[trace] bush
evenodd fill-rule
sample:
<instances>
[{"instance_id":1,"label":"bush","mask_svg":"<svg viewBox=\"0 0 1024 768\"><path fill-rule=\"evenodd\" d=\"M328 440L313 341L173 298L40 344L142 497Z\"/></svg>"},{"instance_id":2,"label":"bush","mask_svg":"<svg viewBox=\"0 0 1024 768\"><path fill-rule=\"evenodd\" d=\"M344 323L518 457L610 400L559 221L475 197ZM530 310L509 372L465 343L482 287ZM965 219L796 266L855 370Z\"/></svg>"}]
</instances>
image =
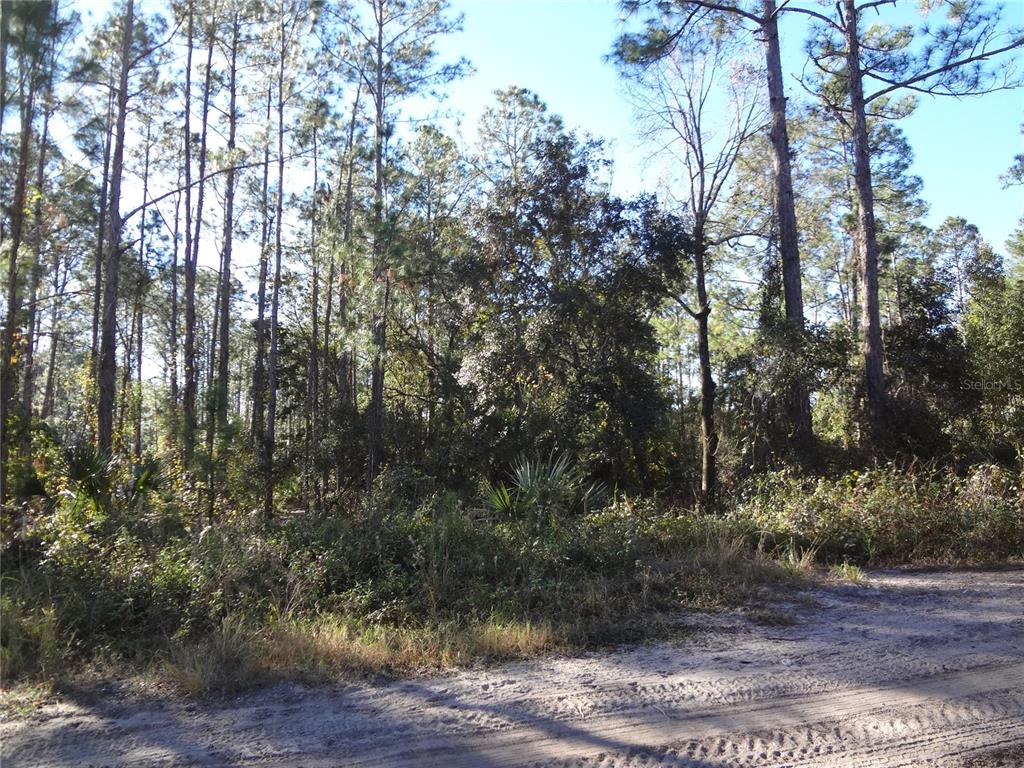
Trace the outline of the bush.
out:
<instances>
[{"instance_id":1,"label":"bush","mask_svg":"<svg viewBox=\"0 0 1024 768\"><path fill-rule=\"evenodd\" d=\"M541 533L545 528L556 529L563 518L602 508L607 502L607 490L601 483L589 482L581 466L573 463L568 454L552 454L546 458L521 456L513 465L510 472L511 491L503 482L495 485L485 481L483 485L484 498L494 511L524 525L534 534Z\"/></svg>"},{"instance_id":2,"label":"bush","mask_svg":"<svg viewBox=\"0 0 1024 768\"><path fill-rule=\"evenodd\" d=\"M975 466L962 478L943 471L911 471L891 465L876 469L848 473L836 479L794 477L784 472L763 476L748 488L731 514L733 520L751 522L773 542L789 539L815 547L824 561L870 564L905 562L991 562L1024 556L1024 497L1020 473L993 465Z\"/></svg>"}]
</instances>

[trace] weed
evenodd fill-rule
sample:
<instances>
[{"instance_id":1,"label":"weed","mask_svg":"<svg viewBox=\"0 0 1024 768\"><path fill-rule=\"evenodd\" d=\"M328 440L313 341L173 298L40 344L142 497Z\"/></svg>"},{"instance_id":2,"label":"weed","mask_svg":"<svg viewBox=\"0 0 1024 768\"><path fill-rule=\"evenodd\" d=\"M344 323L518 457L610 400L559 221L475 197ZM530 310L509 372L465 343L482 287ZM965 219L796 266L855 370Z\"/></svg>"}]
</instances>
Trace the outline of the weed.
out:
<instances>
[{"instance_id":1,"label":"weed","mask_svg":"<svg viewBox=\"0 0 1024 768\"><path fill-rule=\"evenodd\" d=\"M801 547L792 539L780 558L780 566L795 577L808 573L813 567L817 558L818 552L817 546L813 545L805 547Z\"/></svg>"},{"instance_id":2,"label":"weed","mask_svg":"<svg viewBox=\"0 0 1024 768\"><path fill-rule=\"evenodd\" d=\"M863 583L866 579L866 575L862 568L856 565L844 561L843 563L835 564L830 568L830 575L835 579L859 585Z\"/></svg>"},{"instance_id":3,"label":"weed","mask_svg":"<svg viewBox=\"0 0 1024 768\"><path fill-rule=\"evenodd\" d=\"M248 629L240 618L229 617L225 619L217 630L211 633L199 643L177 643L171 646L162 665L162 674L185 692L192 695L233 692L249 686L257 677L258 668L255 633Z\"/></svg>"},{"instance_id":4,"label":"weed","mask_svg":"<svg viewBox=\"0 0 1024 768\"><path fill-rule=\"evenodd\" d=\"M68 656L70 640L60 633L56 607L52 605L33 605L17 600L4 594L0 599L0 686L7 686L11 681L32 673L38 673L44 676L51 675L60 669Z\"/></svg>"}]
</instances>

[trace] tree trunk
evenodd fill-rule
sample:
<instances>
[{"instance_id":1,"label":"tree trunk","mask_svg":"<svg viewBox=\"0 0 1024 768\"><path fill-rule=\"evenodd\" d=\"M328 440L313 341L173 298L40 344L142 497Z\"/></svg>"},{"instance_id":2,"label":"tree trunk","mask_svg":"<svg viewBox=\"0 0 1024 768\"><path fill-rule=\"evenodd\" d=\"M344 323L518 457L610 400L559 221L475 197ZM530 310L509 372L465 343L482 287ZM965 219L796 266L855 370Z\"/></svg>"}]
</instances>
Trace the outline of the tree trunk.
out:
<instances>
[{"instance_id":1,"label":"tree trunk","mask_svg":"<svg viewBox=\"0 0 1024 768\"><path fill-rule=\"evenodd\" d=\"M9 25L4 23L0 23L0 136L3 136L3 121L8 102L7 95L7 59L9 44ZM0 229L0 245L3 241L3 233Z\"/></svg>"},{"instance_id":2,"label":"tree trunk","mask_svg":"<svg viewBox=\"0 0 1024 768\"><path fill-rule=\"evenodd\" d=\"M322 499L319 473L314 470L316 464L313 454L318 451L320 426L319 393L320 386L319 377L319 284L320 278L317 251L318 164L318 138L316 124L312 130L313 156L313 184L310 223L310 244L312 267L311 346L309 351L308 374L309 390L306 408L308 416L307 455L307 477L313 479L315 503L318 511L322 511Z\"/></svg>"},{"instance_id":3,"label":"tree trunk","mask_svg":"<svg viewBox=\"0 0 1024 768\"><path fill-rule=\"evenodd\" d=\"M136 311L134 337L136 348L135 358L136 372L134 407L134 458L137 467L141 463L142 447L142 368L144 313L144 297L148 272L146 261L146 218L149 194L148 189L151 148L151 124L147 122L145 142L142 196L143 200L140 214L139 237L139 249L140 283Z\"/></svg>"},{"instance_id":4,"label":"tree trunk","mask_svg":"<svg viewBox=\"0 0 1024 768\"><path fill-rule=\"evenodd\" d=\"M270 142L269 135L264 148L262 188L262 224L260 246L260 263L257 298L256 357L253 371L252 394L252 435L254 446L260 454L261 461L265 461L265 430L266 348L266 317L268 266L268 252L271 222L269 206L269 170ZM265 117L266 125L270 124L272 100L272 88L268 83ZM269 468L263 466L264 471L268 472Z\"/></svg>"},{"instance_id":5,"label":"tree trunk","mask_svg":"<svg viewBox=\"0 0 1024 768\"><path fill-rule=\"evenodd\" d=\"M119 434L127 436L125 426L129 418L134 428L135 398L133 372L138 361L136 354L137 342L136 334L142 312L141 291L141 285L136 285L135 299L132 303L130 308L126 308L125 314L122 326L128 328L128 334L124 341L123 364L121 374L121 386L120 403L117 409L117 430Z\"/></svg>"},{"instance_id":6,"label":"tree trunk","mask_svg":"<svg viewBox=\"0 0 1024 768\"><path fill-rule=\"evenodd\" d=\"M285 22L282 17L280 28L281 32L278 77L277 112L278 122L278 179L275 216L276 220L275 237L275 267L271 301L271 331L269 362L267 424L265 445L267 474L265 479L264 514L268 517L273 513L274 487L273 464L276 434L277 370L279 347L279 335L278 320L280 296L282 258L282 232L284 163L284 72L286 53Z\"/></svg>"},{"instance_id":7,"label":"tree trunk","mask_svg":"<svg viewBox=\"0 0 1024 768\"><path fill-rule=\"evenodd\" d=\"M331 414L331 354L330 350L333 295L333 287L336 281L335 239L332 235L331 255L326 286L323 331L322 364L322 385L320 389L320 400L314 403L313 407L320 410L322 415ZM320 484L322 493L326 491L329 486L329 464L325 461L321 465ZM327 429L331 428L330 419L327 419ZM321 426L325 423L322 419Z\"/></svg>"},{"instance_id":8,"label":"tree trunk","mask_svg":"<svg viewBox=\"0 0 1024 768\"><path fill-rule=\"evenodd\" d=\"M23 237L25 204L35 95L31 75L22 78L21 99L21 126L18 150L18 159L10 217L11 222L6 295L7 309L2 338L0 366L0 504L6 502L9 496L8 479L9 451L10 447L9 422L17 388L15 364L16 357L15 342L15 329L19 322L20 307L18 263L19 252ZM28 89L26 94L24 82L28 80Z\"/></svg>"},{"instance_id":9,"label":"tree trunk","mask_svg":"<svg viewBox=\"0 0 1024 768\"><path fill-rule=\"evenodd\" d=\"M23 410L26 418L31 419L33 414L35 389L35 347L38 342L36 333L39 286L43 276L42 259L42 246L43 242L42 229L42 208L46 161L49 138L49 123L52 109L53 74L56 63L56 48L52 45L47 68L42 129L37 154L35 201L33 207L33 261L31 275L30 297L25 360L25 374L23 392ZM58 5L54 3L51 20L55 24Z\"/></svg>"},{"instance_id":10,"label":"tree trunk","mask_svg":"<svg viewBox=\"0 0 1024 768\"><path fill-rule=\"evenodd\" d=\"M215 379L217 367L217 349L219 334L221 293L219 269L217 287L214 305L214 316L207 349L205 390L206 394L205 443L207 475L207 519L211 524L214 518L216 490L215 485L214 448L217 415L217 407L216 398L219 388ZM224 263L221 255L221 269Z\"/></svg>"},{"instance_id":11,"label":"tree trunk","mask_svg":"<svg viewBox=\"0 0 1024 768\"><path fill-rule=\"evenodd\" d=\"M113 422L116 391L116 315L121 248L120 237L121 231L120 200L128 100L129 74L132 62L132 43L134 24L134 0L127 0L122 32L120 72L117 96L117 118L114 131L114 145L111 162L108 226L106 234L106 253L104 269L98 416L98 446L102 452L110 453L113 447Z\"/></svg>"},{"instance_id":12,"label":"tree trunk","mask_svg":"<svg viewBox=\"0 0 1024 768\"><path fill-rule=\"evenodd\" d=\"M200 137L197 200L194 221L194 232L191 239L191 252L186 259L186 322L184 351L185 385L183 402L184 420L183 458L186 469L190 466L194 457L197 420L198 367L196 363L196 283L198 263L198 254L202 228L207 152L207 139L209 107L212 79L212 62L215 39L214 30L208 30L208 42L206 68L204 80Z\"/></svg>"},{"instance_id":13,"label":"tree trunk","mask_svg":"<svg viewBox=\"0 0 1024 768\"><path fill-rule=\"evenodd\" d=\"M136 371L134 415L134 458L136 466L141 465L142 451L143 392L142 359L143 349L144 315L143 297L140 293L137 308L135 338L136 350L135 359Z\"/></svg>"},{"instance_id":14,"label":"tree trunk","mask_svg":"<svg viewBox=\"0 0 1024 768\"><path fill-rule=\"evenodd\" d=\"M347 257L353 226L353 187L355 167L355 153L354 142L356 121L358 113L361 88L357 87L356 95L354 100L347 141L347 162L343 218L343 246ZM351 350L342 350L339 358L338 381L341 404L347 407L351 404L354 413L355 395L353 377L355 366L355 357ZM339 304L338 313L340 326L345 327L347 320L348 299L350 272L348 261L342 263L343 284L339 288Z\"/></svg>"},{"instance_id":15,"label":"tree trunk","mask_svg":"<svg viewBox=\"0 0 1024 768\"><path fill-rule=\"evenodd\" d=\"M878 252L870 162L869 136L866 117L858 34L858 13L854 0L843 0L846 20L844 32L846 38L849 99L852 115L852 135L854 151L854 180L857 196L858 226L856 236L857 248L860 259L859 267L861 308L863 379L864 394L871 440L876 441L880 437L884 421L886 397L883 363L883 349L879 303Z\"/></svg>"},{"instance_id":16,"label":"tree trunk","mask_svg":"<svg viewBox=\"0 0 1024 768\"><path fill-rule=\"evenodd\" d=\"M702 234L694 241L699 244L694 255L695 276L699 307L696 313L698 328L698 351L701 385L701 401L700 405L702 457L701 494L701 507L706 511L713 508L717 489L717 459L718 437L714 423L714 409L716 385L713 378L710 358L709 333L709 318L711 311L706 288L706 249Z\"/></svg>"},{"instance_id":17,"label":"tree trunk","mask_svg":"<svg viewBox=\"0 0 1024 768\"><path fill-rule=\"evenodd\" d=\"M232 37L229 76L229 129L227 146L230 166L226 174L225 191L225 205L222 258L220 281L220 335L218 356L217 407L217 423L222 428L226 426L227 418L229 376L229 357L232 241L233 237L234 217L235 176L233 155L236 145L237 117L236 94L237 60L239 29L238 12L236 8L232 22Z\"/></svg>"},{"instance_id":18,"label":"tree trunk","mask_svg":"<svg viewBox=\"0 0 1024 768\"><path fill-rule=\"evenodd\" d=\"M237 7L232 15L229 69L229 104L228 115L229 127L227 145L229 167L226 176L223 235L216 306L216 315L212 339L208 381L213 377L213 370L217 372L209 387L211 406L207 421L206 442L209 471L208 481L209 491L208 517L212 521L215 510L217 469L214 459L216 431L220 430L222 435L227 424L229 376L229 357L231 286L231 264L233 240L235 183L234 152L236 145L237 117L237 57L239 30Z\"/></svg>"},{"instance_id":19,"label":"tree trunk","mask_svg":"<svg viewBox=\"0 0 1024 768\"><path fill-rule=\"evenodd\" d=\"M60 337L56 322L56 312L51 318L51 326L49 356L49 360L45 385L43 402L41 414L41 418L45 420L52 415L54 404L55 377L56 357Z\"/></svg>"},{"instance_id":20,"label":"tree trunk","mask_svg":"<svg viewBox=\"0 0 1024 768\"><path fill-rule=\"evenodd\" d=\"M344 164L339 174L338 189L345 188L341 210L335 204L335 213L343 223L342 241L345 257L340 266L340 281L336 276L335 260L331 259L327 288L324 328L324 351L323 384L321 388L322 408L323 413L339 412L347 418L350 400L350 369L353 356L347 348L340 349L335 370L337 394L333 409L330 391L331 376L328 372L330 363L330 337L334 287L337 281L338 303L338 324L344 329L347 321L348 289L348 246L350 242L352 229L352 204L354 165L354 141L361 89L361 82L357 87L353 104L347 138ZM329 470L325 465L321 480L322 489L328 488ZM341 466L336 466L335 487L340 490L342 477ZM335 251L333 239L335 230L332 229L332 255Z\"/></svg>"},{"instance_id":21,"label":"tree trunk","mask_svg":"<svg viewBox=\"0 0 1024 768\"><path fill-rule=\"evenodd\" d=\"M766 71L771 119L770 139L773 155L775 190L775 210L779 236L779 248L782 266L782 279L786 319L791 327L802 337L805 325L802 289L802 276L788 134L786 106L775 0L763 0L762 28L766 54ZM788 409L793 442L798 451L806 452L813 439L810 400L806 384L797 376L788 385Z\"/></svg>"},{"instance_id":22,"label":"tree trunk","mask_svg":"<svg viewBox=\"0 0 1024 768\"><path fill-rule=\"evenodd\" d=\"M126 306L124 316L120 325L122 329L127 328L127 337L122 330L122 335L124 344L123 357L123 363L121 367L120 401L115 410L117 418L116 432L123 436L125 432L124 428L126 419L129 414L130 390L132 380L134 345L134 336L136 325L135 311L137 303L133 301L130 307Z\"/></svg>"},{"instance_id":23,"label":"tree trunk","mask_svg":"<svg viewBox=\"0 0 1024 768\"><path fill-rule=\"evenodd\" d=\"M195 273L190 269L193 237L192 216L192 146L191 123L191 86L192 64L194 49L194 20L195 12L193 0L187 0L187 38L184 91L183 129L184 181L185 204L184 219L185 229L183 263L185 303L187 309L190 294L194 299L195 283ZM181 412L186 410L183 397L178 412L182 417L182 431L178 436L182 450L181 457L186 460L184 440L188 416ZM182 360L185 381L183 395L188 395L188 360ZM176 322L173 331L177 335L178 327ZM186 339L189 332L186 328Z\"/></svg>"},{"instance_id":24,"label":"tree trunk","mask_svg":"<svg viewBox=\"0 0 1024 768\"><path fill-rule=\"evenodd\" d=\"M171 309L168 332L169 379L170 401L171 438L176 442L179 435L179 397L178 374L178 349L179 343L178 320L178 309L179 301L178 290L180 217L181 197L180 192L175 198L175 205L172 256L171 275Z\"/></svg>"},{"instance_id":25,"label":"tree trunk","mask_svg":"<svg viewBox=\"0 0 1024 768\"><path fill-rule=\"evenodd\" d=\"M370 488L379 472L383 449L384 409L384 359L386 351L386 320L390 275L384 262L383 231L383 149L385 104L384 103L383 34L384 18L382 9L375 7L377 18L376 59L374 88L375 116L374 157L374 182L372 268L373 281L375 289L383 280L385 284L383 300L375 306L372 324L372 337L374 348L371 376L371 396L367 414L368 441L367 484Z\"/></svg>"},{"instance_id":26,"label":"tree trunk","mask_svg":"<svg viewBox=\"0 0 1024 768\"><path fill-rule=\"evenodd\" d=\"M50 337L49 358L41 416L44 421L54 413L55 383L57 351L60 341L60 320L62 316L63 305L57 299L64 296L69 278L69 270L67 266L61 269L60 250L55 248L52 253L51 270L51 286L54 299L51 303L50 312Z\"/></svg>"},{"instance_id":27,"label":"tree trunk","mask_svg":"<svg viewBox=\"0 0 1024 768\"><path fill-rule=\"evenodd\" d=\"M111 87L108 97L107 112L104 126L105 134L99 212L97 222L97 236L95 257L92 332L90 352L91 373L98 382L99 368L99 339L101 322L103 289L102 285L104 256L106 252L105 241L107 226L110 174L110 158L113 140L112 129L114 110L115 89Z\"/></svg>"}]
</instances>

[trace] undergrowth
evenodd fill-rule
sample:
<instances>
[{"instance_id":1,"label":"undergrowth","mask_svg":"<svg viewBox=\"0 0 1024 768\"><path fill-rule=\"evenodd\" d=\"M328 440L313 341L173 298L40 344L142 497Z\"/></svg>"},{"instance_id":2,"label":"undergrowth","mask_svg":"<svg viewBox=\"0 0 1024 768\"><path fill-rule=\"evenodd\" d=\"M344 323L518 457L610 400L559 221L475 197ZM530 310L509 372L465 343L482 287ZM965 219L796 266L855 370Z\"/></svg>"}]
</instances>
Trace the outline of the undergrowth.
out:
<instances>
[{"instance_id":1,"label":"undergrowth","mask_svg":"<svg viewBox=\"0 0 1024 768\"><path fill-rule=\"evenodd\" d=\"M881 565L903 563L978 564L998 562L1024 556L1024 486L1020 472L993 465L979 465L960 477L943 468L907 470L891 466L847 473L837 478L800 478L784 472L762 476L745 491L728 516L737 523L760 530L769 542L795 542L804 548L814 548L821 562L860 565Z\"/></svg>"},{"instance_id":2,"label":"undergrowth","mask_svg":"<svg viewBox=\"0 0 1024 768\"><path fill-rule=\"evenodd\" d=\"M566 489L533 467L525 487L485 486L480 493L460 496L442 491L409 494L398 476L382 480L377 491L355 508L264 519L253 512L200 524L168 495L155 493L126 512L78 502L74 496L22 522L18 536L5 539L0 624L0 670L5 684L46 680L99 659L117 659L133 668L151 670L189 694L233 690L279 675L321 678L403 674L649 637L668 630L679 610L751 602L766 583L796 580L817 564L835 564L834 576L853 582L864 578L860 566L897 562L991 562L1024 556L1020 475L986 466L958 479L909 473L889 467L827 481L772 475L743 490L725 515L704 515L648 500L614 498L563 471L574 485Z\"/></svg>"}]
</instances>

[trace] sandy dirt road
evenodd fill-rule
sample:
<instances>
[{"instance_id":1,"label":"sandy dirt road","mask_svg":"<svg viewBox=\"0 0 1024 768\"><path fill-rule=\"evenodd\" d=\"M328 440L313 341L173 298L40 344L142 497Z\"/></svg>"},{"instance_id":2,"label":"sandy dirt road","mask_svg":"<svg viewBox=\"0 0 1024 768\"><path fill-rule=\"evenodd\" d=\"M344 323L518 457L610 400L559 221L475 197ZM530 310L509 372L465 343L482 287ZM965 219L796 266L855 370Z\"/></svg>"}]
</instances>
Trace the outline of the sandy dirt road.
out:
<instances>
[{"instance_id":1,"label":"sandy dirt road","mask_svg":"<svg viewBox=\"0 0 1024 768\"><path fill-rule=\"evenodd\" d=\"M864 586L840 586L806 591L753 623L740 611L688 619L712 628L683 642L654 644L572 658L554 658L376 686L351 685L310 688L285 683L218 704L111 698L97 702L67 701L0 725L2 766L232 766L325 768L329 766L480 768L523 766L600 768L759 766L1005 768L1024 766L1024 569L992 571L876 572Z\"/></svg>"}]
</instances>

